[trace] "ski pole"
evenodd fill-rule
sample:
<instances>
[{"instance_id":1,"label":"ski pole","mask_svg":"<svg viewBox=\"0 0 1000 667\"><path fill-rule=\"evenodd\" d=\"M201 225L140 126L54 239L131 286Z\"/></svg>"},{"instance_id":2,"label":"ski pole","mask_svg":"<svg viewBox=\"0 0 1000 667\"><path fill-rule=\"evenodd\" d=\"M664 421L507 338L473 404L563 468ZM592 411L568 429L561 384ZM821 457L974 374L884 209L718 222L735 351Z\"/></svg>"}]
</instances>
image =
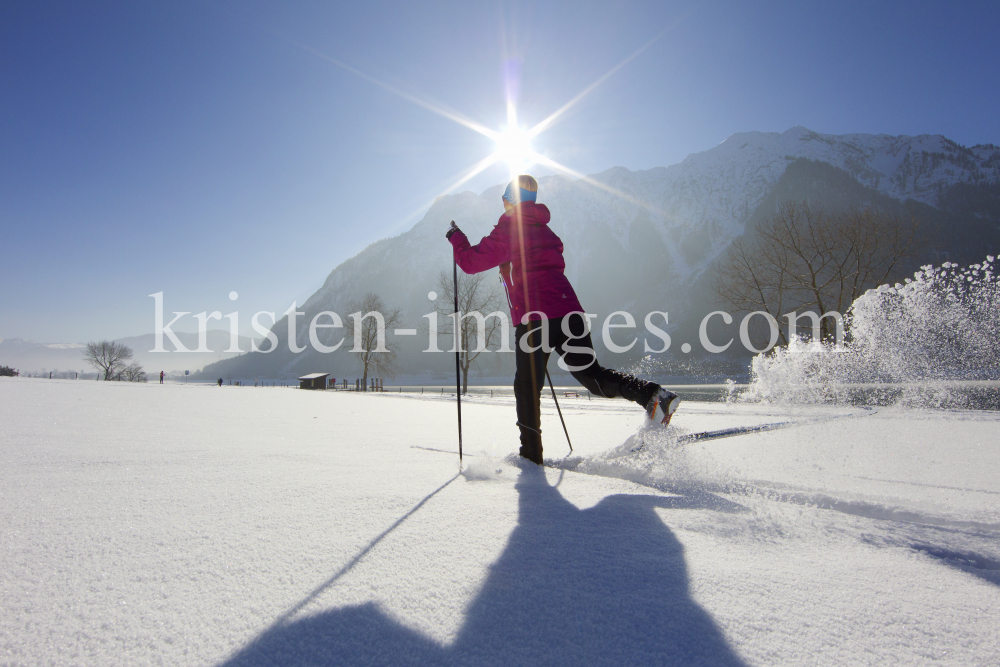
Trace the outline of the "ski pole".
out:
<instances>
[{"instance_id":1,"label":"ski pole","mask_svg":"<svg viewBox=\"0 0 1000 667\"><path fill-rule=\"evenodd\" d=\"M455 329L456 367L456 387L458 430L458 442L460 462L461 468L463 455L462 448L462 430L461 407L461 387L460 348L458 301L457 260L453 257L453 285ZM451 221L451 227L456 227L455 221Z\"/></svg>"},{"instance_id":2,"label":"ski pole","mask_svg":"<svg viewBox=\"0 0 1000 667\"><path fill-rule=\"evenodd\" d=\"M564 430L571 454L573 450L567 428L560 409L550 374L546 367L545 371L556 407Z\"/></svg>"}]
</instances>

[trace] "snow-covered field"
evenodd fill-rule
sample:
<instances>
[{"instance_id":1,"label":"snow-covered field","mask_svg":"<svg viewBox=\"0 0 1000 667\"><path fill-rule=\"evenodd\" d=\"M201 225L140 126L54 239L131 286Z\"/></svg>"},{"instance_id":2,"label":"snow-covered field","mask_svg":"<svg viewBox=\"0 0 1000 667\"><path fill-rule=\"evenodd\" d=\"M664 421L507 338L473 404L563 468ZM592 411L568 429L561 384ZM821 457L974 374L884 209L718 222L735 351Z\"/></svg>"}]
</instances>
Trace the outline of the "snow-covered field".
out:
<instances>
[{"instance_id":1,"label":"snow-covered field","mask_svg":"<svg viewBox=\"0 0 1000 667\"><path fill-rule=\"evenodd\" d=\"M453 398L205 386L109 383L1 378L0 394L0 665L352 665L356 664L567 665L828 665L1000 665L1000 414L684 403L668 434L637 434L643 415L627 403L561 399L576 453L571 457L550 401L543 424L550 467L518 466L512 400L477 397L462 404L467 458L461 474L454 454L457 444ZM789 421L798 427L677 446L676 437L685 433Z\"/></svg>"}]
</instances>

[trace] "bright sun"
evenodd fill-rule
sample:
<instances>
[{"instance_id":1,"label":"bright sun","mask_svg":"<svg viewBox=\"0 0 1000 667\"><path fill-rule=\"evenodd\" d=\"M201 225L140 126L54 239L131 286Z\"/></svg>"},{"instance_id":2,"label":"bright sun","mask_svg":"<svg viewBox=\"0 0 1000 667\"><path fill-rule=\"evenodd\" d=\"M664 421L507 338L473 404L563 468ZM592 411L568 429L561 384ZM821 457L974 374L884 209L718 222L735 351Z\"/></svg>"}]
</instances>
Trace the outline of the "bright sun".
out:
<instances>
[{"instance_id":1,"label":"bright sun","mask_svg":"<svg viewBox=\"0 0 1000 667\"><path fill-rule=\"evenodd\" d=\"M497 136L497 159L507 163L512 177L526 170L530 166L533 153L530 143L530 133L513 124Z\"/></svg>"},{"instance_id":2,"label":"bright sun","mask_svg":"<svg viewBox=\"0 0 1000 667\"><path fill-rule=\"evenodd\" d=\"M658 210L606 184L590 178L559 163L543 153L534 152L530 141L553 125L569 110L604 82L660 39L668 30L664 30L584 89L564 105L528 130L521 128L517 121L516 95L511 92L519 89L519 80L515 77L507 80L507 129L499 132L416 95L405 92L349 65L306 46L300 45L305 50L369 81L380 87L413 103L451 120L496 142L496 150L464 171L457 179L440 194L448 194L498 162L506 162L512 177L526 172L535 164L561 172L660 214ZM426 210L426 204L412 214L417 215L419 210Z\"/></svg>"}]
</instances>

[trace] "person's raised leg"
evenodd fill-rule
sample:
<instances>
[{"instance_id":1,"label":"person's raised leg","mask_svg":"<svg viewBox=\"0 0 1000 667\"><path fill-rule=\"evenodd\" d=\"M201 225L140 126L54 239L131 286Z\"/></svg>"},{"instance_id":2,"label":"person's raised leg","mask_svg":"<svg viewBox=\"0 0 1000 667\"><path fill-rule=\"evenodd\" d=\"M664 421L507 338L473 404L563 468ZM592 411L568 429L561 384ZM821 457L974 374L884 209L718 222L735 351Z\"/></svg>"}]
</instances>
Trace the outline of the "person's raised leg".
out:
<instances>
[{"instance_id":1,"label":"person's raised leg","mask_svg":"<svg viewBox=\"0 0 1000 667\"><path fill-rule=\"evenodd\" d=\"M561 327L559 337L553 342L563 362L575 379L596 396L611 398L621 397L634 402L648 410L658 395L661 388L657 383L644 380L617 370L603 367L597 360L590 334L586 331L583 315L570 315L563 319L566 328Z\"/></svg>"}]
</instances>

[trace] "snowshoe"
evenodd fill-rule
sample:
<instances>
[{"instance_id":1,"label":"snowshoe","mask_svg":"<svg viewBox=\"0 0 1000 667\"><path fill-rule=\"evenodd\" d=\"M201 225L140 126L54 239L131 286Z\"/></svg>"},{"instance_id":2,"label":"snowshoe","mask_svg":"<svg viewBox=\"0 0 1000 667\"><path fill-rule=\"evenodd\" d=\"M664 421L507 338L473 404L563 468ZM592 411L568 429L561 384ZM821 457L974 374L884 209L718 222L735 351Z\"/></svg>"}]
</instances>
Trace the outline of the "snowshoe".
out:
<instances>
[{"instance_id":1,"label":"snowshoe","mask_svg":"<svg viewBox=\"0 0 1000 667\"><path fill-rule=\"evenodd\" d=\"M650 400L646 408L646 412L649 419L652 423L658 423L664 426L668 425L680 402L679 397L675 393L660 387Z\"/></svg>"}]
</instances>

